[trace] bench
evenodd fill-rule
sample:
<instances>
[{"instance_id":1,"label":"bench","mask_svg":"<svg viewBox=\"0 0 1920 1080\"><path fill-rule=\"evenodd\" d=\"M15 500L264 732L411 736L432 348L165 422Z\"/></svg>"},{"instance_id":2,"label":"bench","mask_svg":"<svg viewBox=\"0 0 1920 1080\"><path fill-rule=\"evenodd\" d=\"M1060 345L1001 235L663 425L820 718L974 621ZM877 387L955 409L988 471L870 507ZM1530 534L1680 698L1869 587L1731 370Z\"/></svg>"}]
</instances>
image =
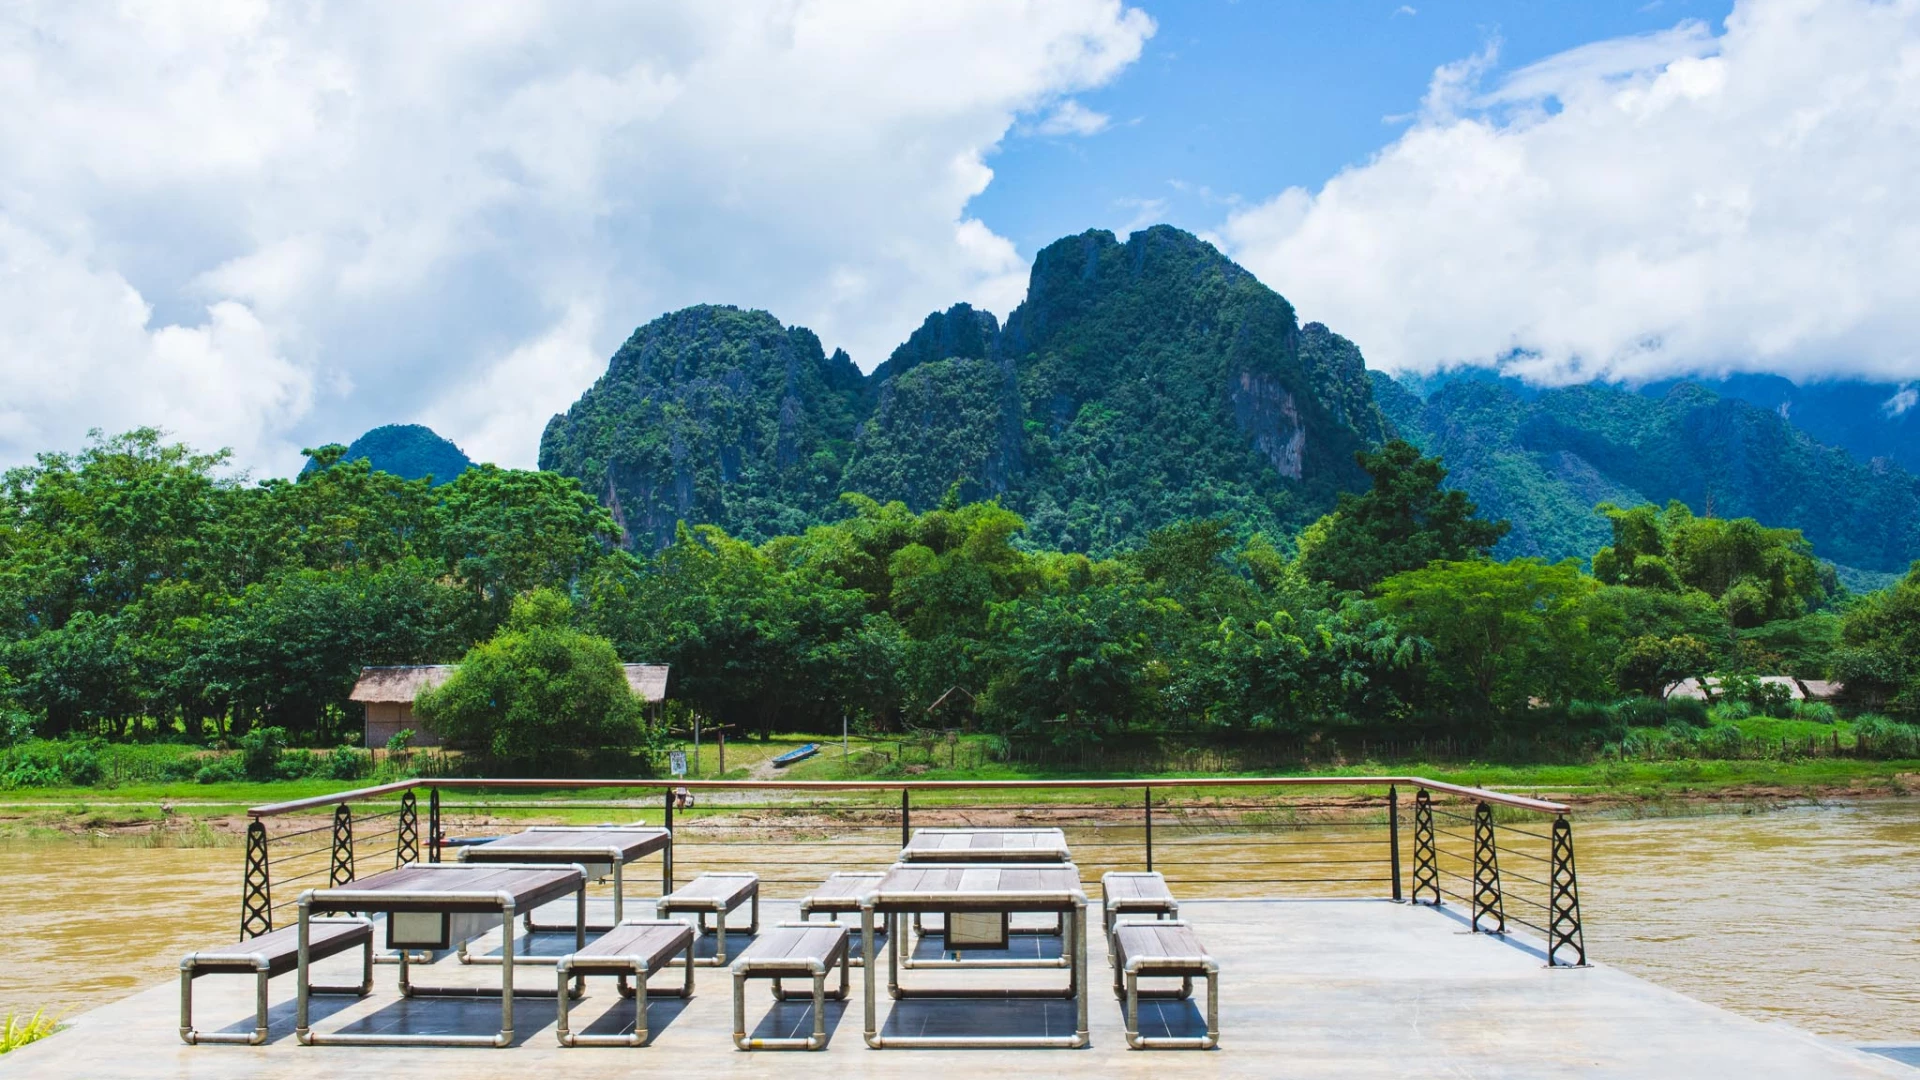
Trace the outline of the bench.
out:
<instances>
[{"instance_id":1,"label":"bench","mask_svg":"<svg viewBox=\"0 0 1920 1080\"><path fill-rule=\"evenodd\" d=\"M727 962L728 915L743 903L751 901L751 921L747 933L754 936L759 930L759 876L750 872L708 872L700 875L686 885L659 899L656 906L658 915L663 918L675 913L697 913L697 928L701 934L717 933L718 947L714 958L695 961L703 966L725 966ZM708 913L715 916L717 925L711 930L705 925Z\"/></svg>"},{"instance_id":2,"label":"bench","mask_svg":"<svg viewBox=\"0 0 1920 1080\"><path fill-rule=\"evenodd\" d=\"M1125 1001L1125 1026L1128 1045L1134 1049L1212 1049L1218 1045L1218 965L1207 953L1188 923L1177 920L1118 921L1110 935L1115 975L1114 992ZM1190 996L1195 975L1207 980L1206 1034L1202 1036L1144 1036L1139 1031L1138 1007L1141 997L1176 1000ZM1141 990L1137 984L1141 977L1175 977L1182 978L1181 990Z\"/></svg>"},{"instance_id":3,"label":"bench","mask_svg":"<svg viewBox=\"0 0 1920 1080\"><path fill-rule=\"evenodd\" d=\"M271 978L296 970L299 960L298 926L289 926L239 943L192 952L180 961L180 1035L187 1044L210 1043L260 1045L268 1041L268 983ZM255 1031L246 1034L196 1031L192 1018L192 986L194 979L206 974L251 974L257 978ZM309 993L366 996L372 988L373 926L367 918L346 918L317 918L310 921L308 950L310 961L318 961L360 946L363 950L363 980L358 987L311 987Z\"/></svg>"},{"instance_id":4,"label":"bench","mask_svg":"<svg viewBox=\"0 0 1920 1080\"><path fill-rule=\"evenodd\" d=\"M1107 932L1110 936L1119 916L1149 914L1157 918L1174 919L1178 917L1179 906L1167 886L1164 876L1157 872L1110 872L1103 874L1101 879L1103 911Z\"/></svg>"},{"instance_id":5,"label":"bench","mask_svg":"<svg viewBox=\"0 0 1920 1080\"><path fill-rule=\"evenodd\" d=\"M731 967L734 981L734 1042L739 1049L823 1049L826 1044L825 1000L845 1000L849 993L849 929L839 923L784 923L753 944ZM745 1019L745 986L749 978L772 978L774 997L782 1001L812 997L814 1029L810 1037L748 1038ZM779 981L784 977L811 978L811 991L785 991ZM826 976L837 963L840 970L840 986L831 994L825 989Z\"/></svg>"},{"instance_id":6,"label":"bench","mask_svg":"<svg viewBox=\"0 0 1920 1080\"><path fill-rule=\"evenodd\" d=\"M646 996L692 996L695 934L692 927L679 920L625 920L580 950L560 958L556 963L558 1008L556 1033L561 1046L643 1046L649 1038ZM610 974L617 976L620 994L635 1000L635 1030L629 1035L590 1035L573 1033L569 1026L568 979ZM647 979L670 963L676 954L684 954L684 983L678 991L658 991L647 988ZM628 988L627 978L634 978L634 987Z\"/></svg>"},{"instance_id":7,"label":"bench","mask_svg":"<svg viewBox=\"0 0 1920 1080\"><path fill-rule=\"evenodd\" d=\"M858 916L860 911L859 898L882 880L884 872L835 872L811 895L801 900L799 910L801 922L809 921L816 910L831 916L842 914ZM856 953L849 962L854 966L863 966L864 958Z\"/></svg>"}]
</instances>

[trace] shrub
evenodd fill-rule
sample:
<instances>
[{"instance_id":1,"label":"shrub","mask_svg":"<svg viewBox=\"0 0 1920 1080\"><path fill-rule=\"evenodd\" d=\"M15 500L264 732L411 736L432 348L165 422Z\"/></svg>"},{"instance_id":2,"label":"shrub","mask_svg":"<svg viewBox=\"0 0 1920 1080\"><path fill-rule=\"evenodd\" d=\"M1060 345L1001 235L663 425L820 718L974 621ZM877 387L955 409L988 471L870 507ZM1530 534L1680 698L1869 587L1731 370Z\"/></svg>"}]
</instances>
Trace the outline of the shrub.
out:
<instances>
[{"instance_id":1,"label":"shrub","mask_svg":"<svg viewBox=\"0 0 1920 1080\"><path fill-rule=\"evenodd\" d=\"M347 746L343 746L332 751L328 758L328 774L332 780L358 780L371 773L373 766L373 757L370 752Z\"/></svg>"},{"instance_id":2,"label":"shrub","mask_svg":"<svg viewBox=\"0 0 1920 1080\"><path fill-rule=\"evenodd\" d=\"M195 782L202 784L237 782L249 778L241 755L228 753L216 756L201 766L194 775Z\"/></svg>"},{"instance_id":3,"label":"shrub","mask_svg":"<svg viewBox=\"0 0 1920 1080\"><path fill-rule=\"evenodd\" d=\"M1862 754L1880 759L1902 759L1920 757L1920 729L1912 725L1893 721L1877 715L1870 714L1861 717L1854 723L1854 732Z\"/></svg>"},{"instance_id":4,"label":"shrub","mask_svg":"<svg viewBox=\"0 0 1920 1080\"><path fill-rule=\"evenodd\" d=\"M60 756L59 766L62 777L71 786L92 786L98 784L105 774L99 756L104 744L97 740L72 743Z\"/></svg>"},{"instance_id":5,"label":"shrub","mask_svg":"<svg viewBox=\"0 0 1920 1080\"><path fill-rule=\"evenodd\" d=\"M1798 701L1793 704L1791 712L1794 719L1830 724L1838 722L1838 713L1830 703L1813 701Z\"/></svg>"},{"instance_id":6,"label":"shrub","mask_svg":"<svg viewBox=\"0 0 1920 1080\"><path fill-rule=\"evenodd\" d=\"M239 743L245 777L257 781L269 781L276 778L281 755L286 746L286 730L279 727L255 727L240 738Z\"/></svg>"}]
</instances>

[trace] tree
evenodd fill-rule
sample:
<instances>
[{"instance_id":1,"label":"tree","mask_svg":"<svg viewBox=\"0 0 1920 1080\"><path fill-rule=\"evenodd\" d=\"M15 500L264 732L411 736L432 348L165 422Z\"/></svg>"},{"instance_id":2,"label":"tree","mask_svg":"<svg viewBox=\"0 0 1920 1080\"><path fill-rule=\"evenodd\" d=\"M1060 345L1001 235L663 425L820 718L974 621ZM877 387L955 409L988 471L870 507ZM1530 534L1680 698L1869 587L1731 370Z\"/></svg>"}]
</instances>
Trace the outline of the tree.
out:
<instances>
[{"instance_id":1,"label":"tree","mask_svg":"<svg viewBox=\"0 0 1920 1080\"><path fill-rule=\"evenodd\" d=\"M500 762L551 770L582 751L645 745L649 741L640 702L631 689L612 643L569 626L572 603L560 592L541 588L515 599L507 622L494 638L469 650L452 677L440 687L421 694L415 711L450 743Z\"/></svg>"},{"instance_id":2,"label":"tree","mask_svg":"<svg viewBox=\"0 0 1920 1080\"><path fill-rule=\"evenodd\" d=\"M1432 658L1423 668L1428 708L1453 706L1473 713L1515 715L1527 709L1532 698L1559 704L1604 692L1608 681L1606 635L1607 608L1588 602L1598 586L1572 559L1553 565L1534 558L1507 562L1438 562L1391 577L1379 585L1380 605L1408 631L1432 644Z\"/></svg>"},{"instance_id":3,"label":"tree","mask_svg":"<svg viewBox=\"0 0 1920 1080\"><path fill-rule=\"evenodd\" d=\"M1615 682L1622 690L1641 693L1651 697L1659 697L1667 686L1685 678L1701 676L1714 669L1714 653L1706 642L1688 635L1661 637L1651 634L1644 634L1631 639L1615 658L1613 669Z\"/></svg>"},{"instance_id":4,"label":"tree","mask_svg":"<svg viewBox=\"0 0 1920 1080\"><path fill-rule=\"evenodd\" d=\"M986 638L979 645L996 671L981 700L982 714L1010 728L1032 734L1052 734L1057 742L1076 739L1132 721L1162 673L1156 671L1165 624L1179 609L1171 602L1125 581L1052 591L993 606ZM1064 726L1050 731L1041 725L1056 721Z\"/></svg>"},{"instance_id":5,"label":"tree","mask_svg":"<svg viewBox=\"0 0 1920 1080\"><path fill-rule=\"evenodd\" d=\"M612 517L572 479L548 472L503 469L482 464L466 471L453 481L432 490L441 500L432 513L435 535L449 571L494 608L502 610L517 594L542 587L567 588L596 561L618 529Z\"/></svg>"},{"instance_id":6,"label":"tree","mask_svg":"<svg viewBox=\"0 0 1920 1080\"><path fill-rule=\"evenodd\" d=\"M1819 563L1799 530L1766 528L1751 518L1728 519L1696 518L1682 502L1672 501L1663 511L1649 504L1626 509L1604 502L1596 508L1612 525L1614 543L1597 551L1593 559L1594 576L1603 582L1669 592L1697 590L1719 602L1729 623L1742 629L1801 616L1827 598L1834 588L1833 571Z\"/></svg>"},{"instance_id":7,"label":"tree","mask_svg":"<svg viewBox=\"0 0 1920 1080\"><path fill-rule=\"evenodd\" d=\"M1486 555L1509 530L1509 524L1476 518L1476 507L1462 491L1441 489L1447 474L1439 459L1422 457L1415 446L1395 439L1377 451L1356 453L1356 459L1372 479L1372 488L1364 494L1341 493L1334 511L1307 528L1298 540L1298 565L1304 575L1344 590L1363 591L1399 572L1421 568L1436 560L1458 561Z\"/></svg>"},{"instance_id":8,"label":"tree","mask_svg":"<svg viewBox=\"0 0 1920 1080\"><path fill-rule=\"evenodd\" d=\"M1920 562L1915 562L1905 577L1891 588L1865 596L1845 612L1842 627L1843 646L1834 654L1833 675L1844 683L1849 696L1896 713L1920 714Z\"/></svg>"}]
</instances>

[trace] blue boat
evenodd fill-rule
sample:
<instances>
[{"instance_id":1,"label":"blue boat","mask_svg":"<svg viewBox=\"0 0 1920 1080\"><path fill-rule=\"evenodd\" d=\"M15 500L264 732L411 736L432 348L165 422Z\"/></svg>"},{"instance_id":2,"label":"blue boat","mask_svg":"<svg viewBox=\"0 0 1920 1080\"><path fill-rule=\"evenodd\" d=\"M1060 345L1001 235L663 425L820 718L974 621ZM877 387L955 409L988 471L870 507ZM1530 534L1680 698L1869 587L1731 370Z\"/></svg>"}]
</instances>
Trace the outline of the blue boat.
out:
<instances>
[{"instance_id":1,"label":"blue boat","mask_svg":"<svg viewBox=\"0 0 1920 1080\"><path fill-rule=\"evenodd\" d=\"M771 760L774 768L782 768L815 755L819 752L819 744L809 743L801 747L778 756Z\"/></svg>"}]
</instances>

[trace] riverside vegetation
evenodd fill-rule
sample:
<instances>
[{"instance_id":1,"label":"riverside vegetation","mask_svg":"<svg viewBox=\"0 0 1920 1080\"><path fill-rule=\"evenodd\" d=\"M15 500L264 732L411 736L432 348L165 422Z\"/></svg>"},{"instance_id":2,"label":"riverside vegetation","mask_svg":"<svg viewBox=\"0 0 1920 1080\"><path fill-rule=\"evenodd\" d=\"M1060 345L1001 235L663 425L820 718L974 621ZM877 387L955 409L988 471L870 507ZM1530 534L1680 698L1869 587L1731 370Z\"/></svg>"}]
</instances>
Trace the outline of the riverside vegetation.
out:
<instances>
[{"instance_id":1,"label":"riverside vegetation","mask_svg":"<svg viewBox=\"0 0 1920 1080\"><path fill-rule=\"evenodd\" d=\"M298 478L254 481L150 429L109 437L5 474L0 506L0 783L18 790L104 783L333 783L422 770L645 774L691 714L745 733L858 731L883 740L937 727L970 730L980 769L1317 768L1373 759L1620 764L1655 757L1909 759L1920 700L1920 577L1913 477L1812 445L1775 414L1674 389L1660 409L1614 407L1608 390L1538 396L1525 411L1447 385L1423 398L1367 372L1359 352L1193 236L1160 226L1121 242L1098 230L1049 245L1036 260L1027 299L1004 323L963 304L933 315L871 375L766 313L702 305L640 327L581 401L546 428L539 471L476 466L425 429L378 429L361 446L316 448ZM462 671L418 710L454 740L457 754L370 754L346 695L363 665L462 661ZM672 664L668 713L646 717L619 693L618 660ZM1759 675L1843 679L1841 706L1793 704ZM1721 676L1722 701L1668 704L1658 696L1676 678ZM1739 434L1738 470L1713 457L1713 429Z\"/></svg>"}]
</instances>

